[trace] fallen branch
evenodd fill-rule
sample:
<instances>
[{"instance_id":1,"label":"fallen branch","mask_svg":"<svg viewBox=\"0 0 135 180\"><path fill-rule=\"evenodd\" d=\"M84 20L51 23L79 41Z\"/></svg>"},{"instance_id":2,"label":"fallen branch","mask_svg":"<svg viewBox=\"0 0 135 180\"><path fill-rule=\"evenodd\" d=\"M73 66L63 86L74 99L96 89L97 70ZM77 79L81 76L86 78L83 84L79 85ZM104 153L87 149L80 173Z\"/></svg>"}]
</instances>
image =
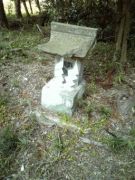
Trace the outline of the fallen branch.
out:
<instances>
[{"instance_id":1,"label":"fallen branch","mask_svg":"<svg viewBox=\"0 0 135 180\"><path fill-rule=\"evenodd\" d=\"M22 51L22 48L14 48L9 51L13 52L18 52Z\"/></svg>"},{"instance_id":2,"label":"fallen branch","mask_svg":"<svg viewBox=\"0 0 135 180\"><path fill-rule=\"evenodd\" d=\"M36 26L38 30L44 38L45 35L43 31L37 23Z\"/></svg>"},{"instance_id":3,"label":"fallen branch","mask_svg":"<svg viewBox=\"0 0 135 180\"><path fill-rule=\"evenodd\" d=\"M103 147L107 149L109 148L106 146L106 145L96 141L94 141L84 137L80 137L80 140L83 142L87 144L94 145L99 147Z\"/></svg>"}]
</instances>

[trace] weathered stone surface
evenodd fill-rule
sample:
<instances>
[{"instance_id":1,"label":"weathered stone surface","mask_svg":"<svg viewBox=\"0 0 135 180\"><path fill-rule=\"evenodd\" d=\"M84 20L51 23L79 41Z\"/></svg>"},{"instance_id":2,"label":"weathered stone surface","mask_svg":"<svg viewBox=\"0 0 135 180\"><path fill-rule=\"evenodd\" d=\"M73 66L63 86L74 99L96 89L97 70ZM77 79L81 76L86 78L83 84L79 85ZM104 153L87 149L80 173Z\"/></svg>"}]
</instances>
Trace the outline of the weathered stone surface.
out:
<instances>
[{"instance_id":1,"label":"weathered stone surface","mask_svg":"<svg viewBox=\"0 0 135 180\"><path fill-rule=\"evenodd\" d=\"M93 48L94 45L96 40L97 29L95 28L91 28L73 25L66 24L54 22L52 22L51 25L51 35L50 40L48 43L41 45L38 46L41 51L42 49L42 51L56 55L58 55L68 57L85 57L89 49Z\"/></svg>"},{"instance_id":2,"label":"weathered stone surface","mask_svg":"<svg viewBox=\"0 0 135 180\"><path fill-rule=\"evenodd\" d=\"M135 96L130 96L129 93L125 91L121 91L121 93L120 91L117 99L117 107L119 112L125 119L130 118L135 115Z\"/></svg>"},{"instance_id":3,"label":"weathered stone surface","mask_svg":"<svg viewBox=\"0 0 135 180\"><path fill-rule=\"evenodd\" d=\"M85 81L83 81L76 87L70 87L65 84L60 83L59 79L58 78L54 78L48 82L43 88L42 90L41 101L42 106L51 110L58 112L66 113L67 114L72 115L73 112L75 108L76 101L81 98L83 93L84 93L85 87Z\"/></svg>"},{"instance_id":4,"label":"weathered stone surface","mask_svg":"<svg viewBox=\"0 0 135 180\"><path fill-rule=\"evenodd\" d=\"M69 87L78 86L78 84L82 81L83 77L83 65L78 61L74 61L74 62L69 60L69 61L64 59L63 57L56 56L55 60L54 77L56 78L60 78L58 79L62 82L60 83L65 83L66 86L71 86Z\"/></svg>"},{"instance_id":5,"label":"weathered stone surface","mask_svg":"<svg viewBox=\"0 0 135 180\"><path fill-rule=\"evenodd\" d=\"M45 52L56 55L55 59L54 78L45 85L42 90L41 98L41 102L42 106L51 110L64 113L71 115L72 115L73 112L75 108L76 101L80 98L81 98L84 92L85 88L85 82L83 79L83 67L82 65L78 60L72 61L71 60L72 57L85 57L89 49L91 49L94 47L96 40L97 29L72 25L60 23L52 22L51 25L51 35L50 40L48 43L39 46L39 49Z\"/></svg>"}]
</instances>

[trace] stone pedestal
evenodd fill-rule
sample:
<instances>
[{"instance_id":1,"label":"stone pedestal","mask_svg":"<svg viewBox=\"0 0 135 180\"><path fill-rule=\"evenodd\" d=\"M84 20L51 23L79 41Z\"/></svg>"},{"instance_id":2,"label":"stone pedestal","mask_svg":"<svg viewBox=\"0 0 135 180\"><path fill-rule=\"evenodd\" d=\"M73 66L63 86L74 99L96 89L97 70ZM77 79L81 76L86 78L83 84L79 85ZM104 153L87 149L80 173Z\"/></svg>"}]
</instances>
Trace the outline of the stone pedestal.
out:
<instances>
[{"instance_id":1,"label":"stone pedestal","mask_svg":"<svg viewBox=\"0 0 135 180\"><path fill-rule=\"evenodd\" d=\"M48 109L58 112L65 113L70 115L74 112L76 103L82 96L85 90L85 81L83 80L78 86L69 88L64 84L59 84L59 82L57 78L54 78L51 80L42 88L41 101L42 106L43 106Z\"/></svg>"},{"instance_id":2,"label":"stone pedestal","mask_svg":"<svg viewBox=\"0 0 135 180\"><path fill-rule=\"evenodd\" d=\"M77 100L82 97L83 94L85 89L85 82L82 77L83 71L83 67L79 61L76 61L66 60L62 57L58 56L57 55L55 59L54 78L51 80L43 87L41 97L41 105L51 110L59 112L66 113L70 115L72 115L73 111L74 111Z\"/></svg>"}]
</instances>

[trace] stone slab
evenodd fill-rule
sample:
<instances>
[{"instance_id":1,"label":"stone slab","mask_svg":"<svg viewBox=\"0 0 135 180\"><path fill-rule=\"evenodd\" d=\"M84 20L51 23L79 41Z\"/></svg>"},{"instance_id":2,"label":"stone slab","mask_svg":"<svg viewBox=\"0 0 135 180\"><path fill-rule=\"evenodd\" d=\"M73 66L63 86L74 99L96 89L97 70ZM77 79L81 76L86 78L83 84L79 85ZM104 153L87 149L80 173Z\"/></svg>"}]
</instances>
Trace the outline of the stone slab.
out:
<instances>
[{"instance_id":1,"label":"stone slab","mask_svg":"<svg viewBox=\"0 0 135 180\"><path fill-rule=\"evenodd\" d=\"M135 117L135 96L133 95L131 96L128 91L124 90L126 91L122 90L121 92L120 90L117 98L117 108L119 113L126 119L128 119L135 118L134 115Z\"/></svg>"},{"instance_id":2,"label":"stone slab","mask_svg":"<svg viewBox=\"0 0 135 180\"><path fill-rule=\"evenodd\" d=\"M96 38L97 30L96 28L91 28L80 26L73 25L61 23L53 22L51 24L51 36L49 42L45 44L39 45L38 48L43 51L51 54L58 55L65 57L81 57L81 58L85 57L90 48L91 49L92 49L96 42Z\"/></svg>"}]
</instances>

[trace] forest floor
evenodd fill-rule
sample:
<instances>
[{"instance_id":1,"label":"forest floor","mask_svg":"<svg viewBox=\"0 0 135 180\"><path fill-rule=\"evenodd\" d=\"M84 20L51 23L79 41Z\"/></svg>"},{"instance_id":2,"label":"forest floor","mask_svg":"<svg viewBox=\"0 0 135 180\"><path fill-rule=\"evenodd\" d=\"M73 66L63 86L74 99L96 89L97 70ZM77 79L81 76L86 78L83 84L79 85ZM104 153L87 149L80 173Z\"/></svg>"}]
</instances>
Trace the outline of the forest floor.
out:
<instances>
[{"instance_id":1,"label":"forest floor","mask_svg":"<svg viewBox=\"0 0 135 180\"><path fill-rule=\"evenodd\" d=\"M42 87L53 77L54 57L48 55L37 50L37 45L48 41L48 31L44 39L34 27L29 30L11 31L3 30L0 34L0 179L25 179L66 180L64 179L73 180L114 180L135 179L135 103L135 99L134 95L135 89L135 70L133 61L128 64L124 73L121 69L121 65L117 62L112 62L112 58L114 49L114 45L110 43L106 43L98 42L92 54L89 53L84 62L84 77L87 83L86 91L82 100L77 104L77 108L72 118L62 114L55 115L51 111L52 121L54 117L59 119L61 123L55 123L44 116L47 112L40 107L41 91ZM127 101L125 104L125 98Z\"/></svg>"}]
</instances>

